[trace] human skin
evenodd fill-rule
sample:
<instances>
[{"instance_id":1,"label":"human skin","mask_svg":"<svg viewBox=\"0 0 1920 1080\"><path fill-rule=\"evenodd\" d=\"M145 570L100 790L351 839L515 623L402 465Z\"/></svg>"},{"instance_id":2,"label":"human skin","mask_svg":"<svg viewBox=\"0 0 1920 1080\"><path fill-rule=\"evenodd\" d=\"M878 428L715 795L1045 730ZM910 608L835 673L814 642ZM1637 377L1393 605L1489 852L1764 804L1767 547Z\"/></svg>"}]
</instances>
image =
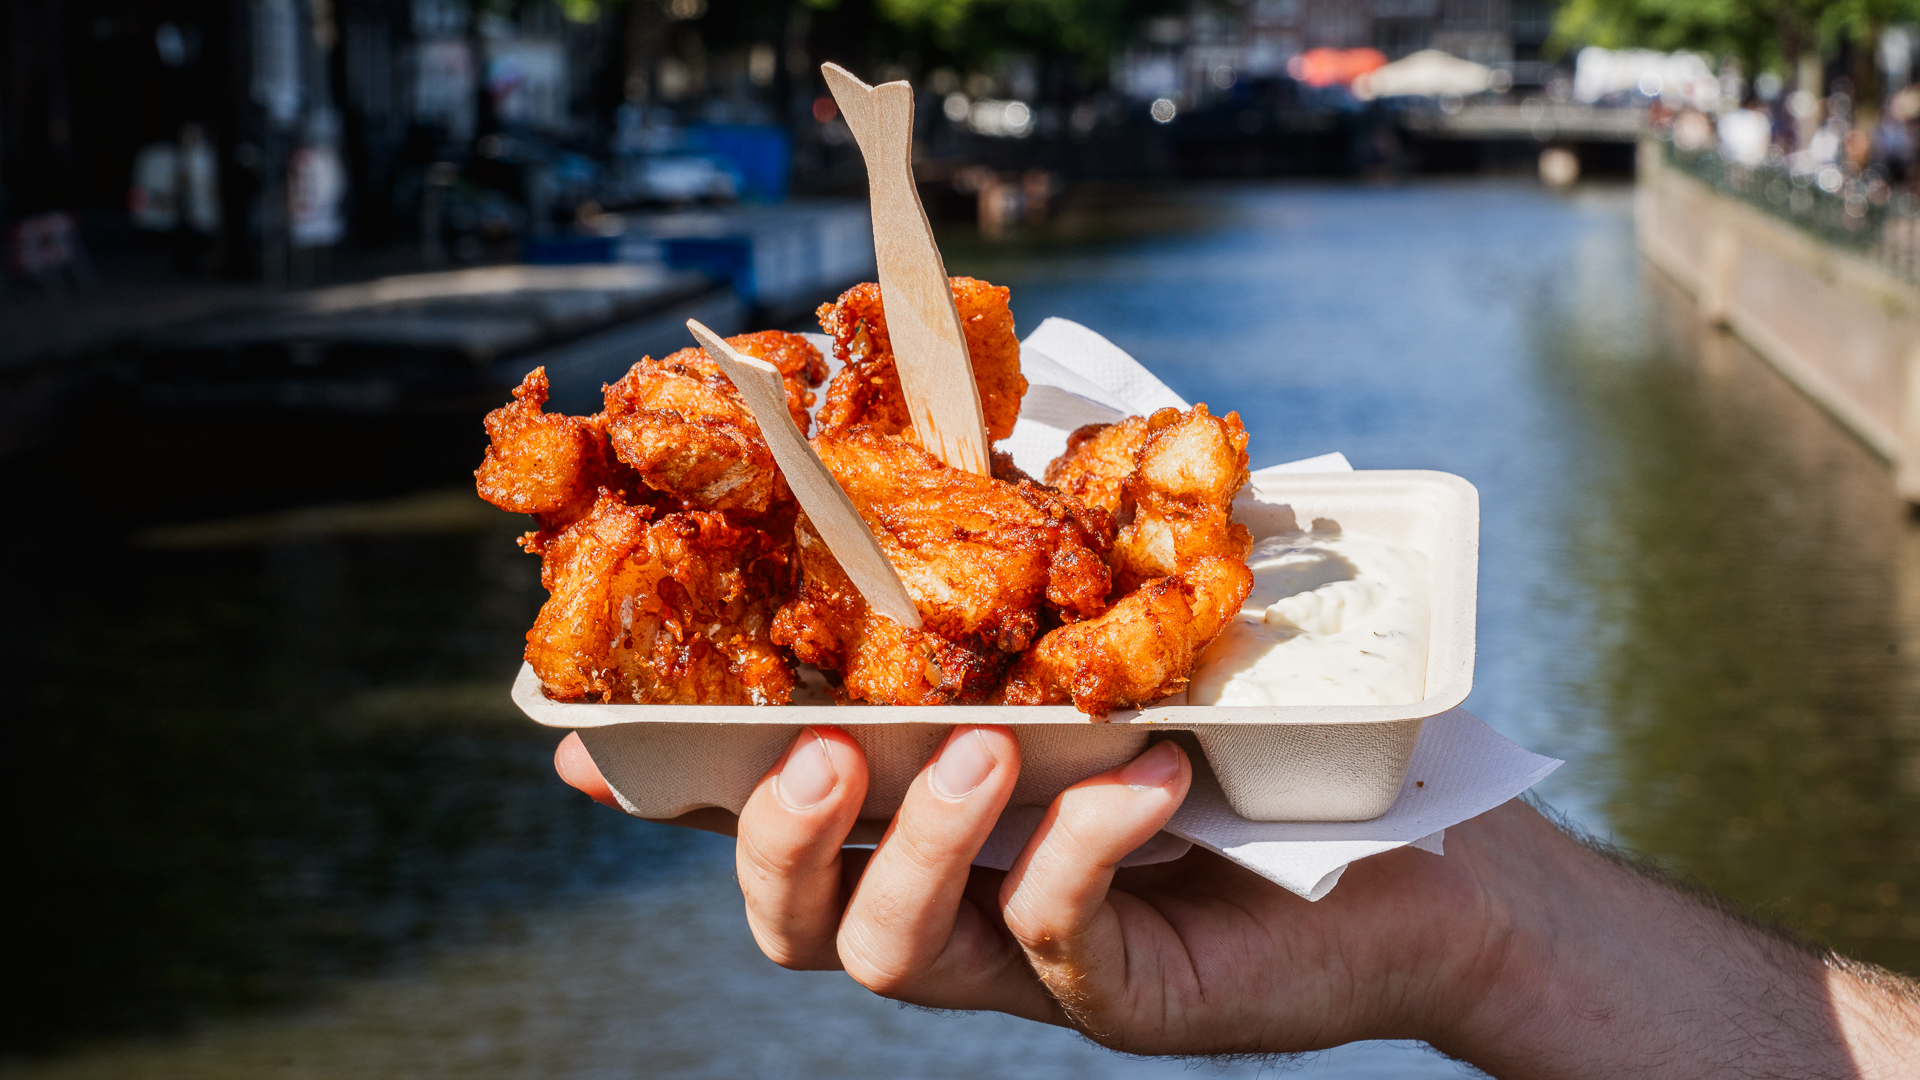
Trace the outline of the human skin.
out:
<instances>
[{"instance_id":1,"label":"human skin","mask_svg":"<svg viewBox=\"0 0 1920 1080\"><path fill-rule=\"evenodd\" d=\"M749 926L764 953L788 969L842 970L878 995L932 1008L998 1011L1077 1029L1103 1045L1139 1055L1275 1054L1320 1049L1360 1039L1419 1039L1500 1077L1887 1077L1920 1075L1920 992L1896 975L1816 951L1748 923L1579 842L1517 799L1449 830L1444 858L1408 847L1353 863L1332 895L1312 904L1202 849L1169 864L1116 870L1117 862L1161 829L1187 793L1192 768L1177 743L1160 742L1128 765L1077 784L1058 797L1008 872L970 866L1015 786L1019 743L1005 727L956 727L918 777L873 853L843 848L866 792L867 767L854 741L835 728L806 728L757 786L737 820L737 862ZM616 801L575 736L555 756L562 777L603 802Z\"/></svg>"}]
</instances>

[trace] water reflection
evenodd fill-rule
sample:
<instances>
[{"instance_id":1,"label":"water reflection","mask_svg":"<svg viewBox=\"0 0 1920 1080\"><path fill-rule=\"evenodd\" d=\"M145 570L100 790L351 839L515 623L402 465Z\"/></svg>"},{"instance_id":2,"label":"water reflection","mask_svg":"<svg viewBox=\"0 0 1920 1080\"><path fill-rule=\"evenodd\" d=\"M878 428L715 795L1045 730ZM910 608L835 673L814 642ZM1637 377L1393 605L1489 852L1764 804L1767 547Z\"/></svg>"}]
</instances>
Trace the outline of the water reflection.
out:
<instances>
[{"instance_id":1,"label":"water reflection","mask_svg":"<svg viewBox=\"0 0 1920 1080\"><path fill-rule=\"evenodd\" d=\"M538 603L537 568L512 547L514 524L467 494L389 504L375 526L276 535L273 518L252 523L254 536L161 535L161 545L125 545L80 534L12 556L19 573L5 592L9 685L16 687L7 782L12 969L35 983L0 1020L0 1044L12 1050L47 1047L81 1035L166 1028L236 1007L297 1002L331 979L383 969L421 944L493 937L520 907L555 892L674 871L679 833L631 830L551 783L551 736L521 722L500 690L516 666L522 633Z\"/></svg>"},{"instance_id":2,"label":"water reflection","mask_svg":"<svg viewBox=\"0 0 1920 1080\"><path fill-rule=\"evenodd\" d=\"M1920 647L1920 532L1891 495L1886 467L1735 340L1699 325L1694 309L1669 286L1654 283L1652 348L1628 357L1565 336L1558 370L1597 432L1589 491L1569 525L1569 565L1591 597L1593 668L1572 694L1611 740L1586 770L1619 839L1850 952L1908 972L1920 971L1920 733L1914 722L1914 658Z\"/></svg>"}]
</instances>

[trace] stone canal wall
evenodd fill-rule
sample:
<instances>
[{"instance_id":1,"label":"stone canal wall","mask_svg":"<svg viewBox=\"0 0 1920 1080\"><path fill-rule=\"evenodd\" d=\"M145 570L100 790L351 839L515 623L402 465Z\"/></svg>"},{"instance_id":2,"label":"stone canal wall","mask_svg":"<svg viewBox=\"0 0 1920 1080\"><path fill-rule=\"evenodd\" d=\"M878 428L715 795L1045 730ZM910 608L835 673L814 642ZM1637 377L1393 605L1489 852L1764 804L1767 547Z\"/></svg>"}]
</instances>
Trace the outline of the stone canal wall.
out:
<instances>
[{"instance_id":1,"label":"stone canal wall","mask_svg":"<svg viewBox=\"0 0 1920 1080\"><path fill-rule=\"evenodd\" d=\"M1658 143L1644 143L1639 154L1636 219L1639 246L1644 255L1697 299L1703 316L1734 333L1894 465L1895 488L1908 502L1920 504L1920 289L1862 257L1835 247L1753 206L1728 197L1666 164Z\"/></svg>"}]
</instances>

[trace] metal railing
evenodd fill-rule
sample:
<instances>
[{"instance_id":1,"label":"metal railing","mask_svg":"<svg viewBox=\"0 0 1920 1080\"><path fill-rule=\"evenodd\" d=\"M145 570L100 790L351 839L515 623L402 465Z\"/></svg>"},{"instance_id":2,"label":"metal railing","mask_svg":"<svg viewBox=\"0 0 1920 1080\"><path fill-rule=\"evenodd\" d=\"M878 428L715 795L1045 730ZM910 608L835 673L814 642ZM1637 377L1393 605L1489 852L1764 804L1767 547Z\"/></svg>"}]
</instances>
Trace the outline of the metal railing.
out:
<instances>
[{"instance_id":1,"label":"metal railing","mask_svg":"<svg viewBox=\"0 0 1920 1080\"><path fill-rule=\"evenodd\" d=\"M1868 258L1904 280L1920 284L1920 201L1910 186L1891 184L1877 167L1857 172L1839 165L1827 165L1808 170L1791 170L1775 151L1768 162L1754 167L1726 160L1716 149L1683 150L1669 140L1662 144L1668 165L1808 232L1829 243Z\"/></svg>"}]
</instances>

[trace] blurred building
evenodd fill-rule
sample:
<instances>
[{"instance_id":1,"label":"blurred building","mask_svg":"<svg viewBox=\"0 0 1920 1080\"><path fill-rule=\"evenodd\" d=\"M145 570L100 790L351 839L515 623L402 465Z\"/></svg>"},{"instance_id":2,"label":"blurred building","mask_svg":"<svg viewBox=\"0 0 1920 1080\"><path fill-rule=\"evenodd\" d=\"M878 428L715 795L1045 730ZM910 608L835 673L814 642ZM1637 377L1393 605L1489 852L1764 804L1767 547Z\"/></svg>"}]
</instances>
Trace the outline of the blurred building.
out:
<instances>
[{"instance_id":1,"label":"blurred building","mask_svg":"<svg viewBox=\"0 0 1920 1080\"><path fill-rule=\"evenodd\" d=\"M1535 83L1544 71L1540 56L1551 29L1553 0L1252 0L1237 18L1214 6L1193 4L1185 15L1161 18L1148 24L1140 42L1117 59L1114 82L1131 97L1202 99L1243 79L1285 76L1298 57L1312 49L1375 49L1391 61L1430 47L1511 72L1517 84Z\"/></svg>"},{"instance_id":2,"label":"blurred building","mask_svg":"<svg viewBox=\"0 0 1920 1080\"><path fill-rule=\"evenodd\" d=\"M553 3L518 4L514 17L471 14L487 7L459 0L9 0L0 16L0 215L13 231L54 215L82 223L89 242L106 248L123 241L176 246L185 269L285 277L310 253L354 239L377 247L433 226L422 210L448 218L457 193L428 191L434 183L500 190L509 202L527 206L527 159L589 133L594 80L608 68L606 40L617 40L609 5L571 5L572 21Z\"/></svg>"}]
</instances>

